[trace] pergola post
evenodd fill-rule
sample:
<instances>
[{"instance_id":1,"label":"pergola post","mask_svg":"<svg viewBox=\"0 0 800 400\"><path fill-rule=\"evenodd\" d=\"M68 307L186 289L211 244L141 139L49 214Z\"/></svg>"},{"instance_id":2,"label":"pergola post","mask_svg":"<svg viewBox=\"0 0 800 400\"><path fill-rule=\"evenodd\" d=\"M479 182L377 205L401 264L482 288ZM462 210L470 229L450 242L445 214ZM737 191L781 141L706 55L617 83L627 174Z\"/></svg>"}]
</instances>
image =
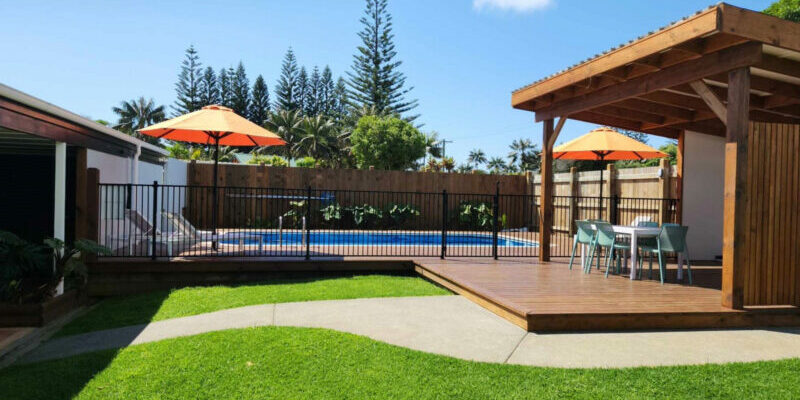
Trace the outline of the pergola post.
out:
<instances>
[{"instance_id":1,"label":"pergola post","mask_svg":"<svg viewBox=\"0 0 800 400\"><path fill-rule=\"evenodd\" d=\"M59 239L65 241L66 209L66 179L67 157L67 144L64 142L55 142L55 150L54 191L54 209L53 232L53 238ZM56 295L63 294L64 288L62 280L56 288Z\"/></svg>"},{"instance_id":2,"label":"pergola post","mask_svg":"<svg viewBox=\"0 0 800 400\"><path fill-rule=\"evenodd\" d=\"M743 309L744 293L744 270L748 265L746 240L747 232L746 220L747 204L746 187L747 183L750 92L750 69L745 67L730 71L728 81L727 118L727 127L725 157L724 196L723 251L722 293L722 305L736 309Z\"/></svg>"},{"instance_id":3,"label":"pergola post","mask_svg":"<svg viewBox=\"0 0 800 400\"><path fill-rule=\"evenodd\" d=\"M539 237L539 260L543 262L550 261L550 252L553 221L553 200L552 196L553 188L553 153L552 155L555 131L553 119L548 119L543 121L543 136L541 156L541 166L540 211L541 219Z\"/></svg>"}]
</instances>

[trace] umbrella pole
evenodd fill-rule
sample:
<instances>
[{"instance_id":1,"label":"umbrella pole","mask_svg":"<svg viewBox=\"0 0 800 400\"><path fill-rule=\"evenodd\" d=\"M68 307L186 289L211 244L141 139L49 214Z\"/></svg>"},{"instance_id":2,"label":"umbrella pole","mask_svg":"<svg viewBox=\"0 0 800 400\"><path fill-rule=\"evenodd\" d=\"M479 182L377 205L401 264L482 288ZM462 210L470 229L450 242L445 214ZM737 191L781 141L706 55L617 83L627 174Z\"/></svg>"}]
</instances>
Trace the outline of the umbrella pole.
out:
<instances>
[{"instance_id":1,"label":"umbrella pole","mask_svg":"<svg viewBox=\"0 0 800 400\"><path fill-rule=\"evenodd\" d=\"M219 147L219 139L215 137L214 154L213 185L212 217L212 236L214 239L212 242L212 248L217 251L218 248L218 244L216 240L217 231L218 195L218 169Z\"/></svg>"}]
</instances>

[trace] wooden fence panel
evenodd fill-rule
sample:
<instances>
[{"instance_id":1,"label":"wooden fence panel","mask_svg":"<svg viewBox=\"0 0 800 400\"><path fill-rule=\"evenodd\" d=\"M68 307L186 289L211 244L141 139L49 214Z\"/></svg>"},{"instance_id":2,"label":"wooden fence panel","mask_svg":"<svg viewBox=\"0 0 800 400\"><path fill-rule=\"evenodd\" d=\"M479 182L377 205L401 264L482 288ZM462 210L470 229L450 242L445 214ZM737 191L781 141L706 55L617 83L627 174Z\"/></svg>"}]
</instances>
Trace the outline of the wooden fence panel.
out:
<instances>
[{"instance_id":1,"label":"wooden fence panel","mask_svg":"<svg viewBox=\"0 0 800 400\"><path fill-rule=\"evenodd\" d=\"M800 256L800 125L774 124L753 122L750 126L748 149L751 158L747 173L748 182L746 195L747 203L745 217L749 226L749 236L744 244L748 249L748 262L743 266L744 284L744 305L800 305L800 294L797 289L800 278L800 266L798 260Z\"/></svg>"}]
</instances>

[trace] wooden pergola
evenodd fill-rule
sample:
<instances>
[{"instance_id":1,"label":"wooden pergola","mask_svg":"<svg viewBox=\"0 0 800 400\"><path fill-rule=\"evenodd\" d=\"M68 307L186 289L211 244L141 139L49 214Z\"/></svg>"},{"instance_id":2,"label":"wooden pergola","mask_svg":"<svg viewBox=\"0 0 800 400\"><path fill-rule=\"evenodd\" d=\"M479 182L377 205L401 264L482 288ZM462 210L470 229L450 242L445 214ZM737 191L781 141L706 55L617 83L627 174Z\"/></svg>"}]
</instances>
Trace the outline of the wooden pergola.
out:
<instances>
[{"instance_id":1,"label":"wooden pergola","mask_svg":"<svg viewBox=\"0 0 800 400\"><path fill-rule=\"evenodd\" d=\"M722 302L726 307L739 308L749 305L800 304L800 250L800 232L792 227L776 228L780 224L800 224L799 188L800 149L800 24L722 3L712 7L517 90L512 93L512 107L535 112L536 122L544 122L543 135L540 258L548 261L553 217L552 189L553 185L552 148L566 119L572 119L651 134L679 140L679 160L683 154L684 132L691 131L726 138ZM763 240L759 235L777 230L774 240ZM771 198L761 196L765 189L773 188ZM771 200L778 185L778 201ZM679 161L679 183L683 172Z\"/></svg>"}]
</instances>

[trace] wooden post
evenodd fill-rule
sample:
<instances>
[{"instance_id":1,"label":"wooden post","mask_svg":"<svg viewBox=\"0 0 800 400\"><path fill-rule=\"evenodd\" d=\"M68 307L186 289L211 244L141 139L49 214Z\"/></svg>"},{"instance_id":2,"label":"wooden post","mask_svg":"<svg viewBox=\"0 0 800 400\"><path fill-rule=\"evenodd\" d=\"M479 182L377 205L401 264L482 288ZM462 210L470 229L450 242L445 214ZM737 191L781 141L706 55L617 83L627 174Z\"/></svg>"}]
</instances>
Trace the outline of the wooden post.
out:
<instances>
[{"instance_id":1,"label":"wooden post","mask_svg":"<svg viewBox=\"0 0 800 400\"><path fill-rule=\"evenodd\" d=\"M87 238L87 226L88 222L87 205L87 149L83 147L76 148L75 171L75 230L74 234L75 239Z\"/></svg>"},{"instance_id":2,"label":"wooden post","mask_svg":"<svg viewBox=\"0 0 800 400\"><path fill-rule=\"evenodd\" d=\"M575 222L578 218L577 209L578 184L577 169L576 167L571 167L569 174L570 174L569 181L569 194L570 198L569 203L569 211L568 217L569 231L570 237L576 233L576 227Z\"/></svg>"},{"instance_id":3,"label":"wooden post","mask_svg":"<svg viewBox=\"0 0 800 400\"><path fill-rule=\"evenodd\" d=\"M606 204L605 219L612 222L612 214L613 216L615 211L614 209L615 205L613 199L616 194L616 177L614 164L607 164L607 172L605 173L606 179L604 185L606 186L604 190L610 200ZM601 208L602 206L602 198L601 200Z\"/></svg>"},{"instance_id":4,"label":"wooden post","mask_svg":"<svg viewBox=\"0 0 800 400\"><path fill-rule=\"evenodd\" d=\"M98 168L88 168L86 171L86 182L85 187L79 189L84 191L86 202L86 216L85 214L86 228L84 238L96 241L103 244L99 237L100 219L100 203L101 203L99 182L100 184L100 173ZM94 261L94 255L89 255L89 261Z\"/></svg>"},{"instance_id":5,"label":"wooden post","mask_svg":"<svg viewBox=\"0 0 800 400\"><path fill-rule=\"evenodd\" d=\"M722 293L722 306L741 310L744 305L744 271L747 267L748 259L746 240L748 227L746 213L748 200L746 194L748 159L749 109L750 95L750 68L741 68L730 71L728 81L727 122L727 140L725 154L724 198Z\"/></svg>"},{"instance_id":6,"label":"wooden post","mask_svg":"<svg viewBox=\"0 0 800 400\"><path fill-rule=\"evenodd\" d=\"M669 160L665 158L660 160L659 167L661 171L661 175L659 179L658 196L660 200L658 206L658 221L659 225L670 222L669 213L670 208L669 205L665 199L669 198L669 194L671 173L671 166Z\"/></svg>"},{"instance_id":7,"label":"wooden post","mask_svg":"<svg viewBox=\"0 0 800 400\"><path fill-rule=\"evenodd\" d=\"M554 131L554 123L553 119L543 120L543 148L541 154L541 179L540 212L541 218L539 244L539 260L542 262L550 261L550 250L554 211L552 195L553 191L553 175L552 162L553 164L552 146Z\"/></svg>"},{"instance_id":8,"label":"wooden post","mask_svg":"<svg viewBox=\"0 0 800 400\"><path fill-rule=\"evenodd\" d=\"M676 159L677 179L677 191L676 196L678 200L677 205L676 217L678 225L683 223L683 187L684 165L685 135L685 131L681 131L678 140L678 146Z\"/></svg>"}]
</instances>

